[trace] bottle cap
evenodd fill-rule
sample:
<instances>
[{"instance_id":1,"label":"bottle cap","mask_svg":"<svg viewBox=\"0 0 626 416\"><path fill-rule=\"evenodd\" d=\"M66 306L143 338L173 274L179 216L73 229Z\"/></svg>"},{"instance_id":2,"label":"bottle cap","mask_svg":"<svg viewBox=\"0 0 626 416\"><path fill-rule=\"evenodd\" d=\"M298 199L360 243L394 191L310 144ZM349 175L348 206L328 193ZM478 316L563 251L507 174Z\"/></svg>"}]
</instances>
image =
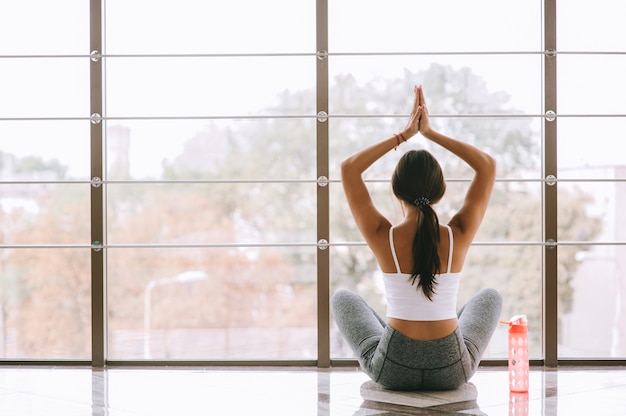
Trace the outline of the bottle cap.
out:
<instances>
[{"instance_id":1,"label":"bottle cap","mask_svg":"<svg viewBox=\"0 0 626 416\"><path fill-rule=\"evenodd\" d=\"M528 331L528 323L526 315L516 315L512 317L507 321L499 321L504 324L508 324L510 328L510 332L518 332L520 333Z\"/></svg>"}]
</instances>

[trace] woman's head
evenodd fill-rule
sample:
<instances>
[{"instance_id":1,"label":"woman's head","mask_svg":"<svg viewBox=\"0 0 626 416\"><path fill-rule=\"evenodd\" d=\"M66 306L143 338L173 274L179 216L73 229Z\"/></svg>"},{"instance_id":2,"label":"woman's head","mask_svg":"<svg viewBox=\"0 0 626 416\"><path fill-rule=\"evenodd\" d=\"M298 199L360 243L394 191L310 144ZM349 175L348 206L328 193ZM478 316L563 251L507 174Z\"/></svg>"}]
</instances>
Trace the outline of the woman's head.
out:
<instances>
[{"instance_id":1,"label":"woman's head","mask_svg":"<svg viewBox=\"0 0 626 416\"><path fill-rule=\"evenodd\" d=\"M412 205L435 204L443 197L446 189L446 185L441 167L432 154L425 150L410 150L402 156L397 165L392 177L392 188L396 197Z\"/></svg>"},{"instance_id":2,"label":"woman's head","mask_svg":"<svg viewBox=\"0 0 626 416\"><path fill-rule=\"evenodd\" d=\"M411 279L413 284L417 282L417 288L422 290L425 296L430 300L435 293L436 279L435 275L440 272L440 263L437 246L440 240L438 216L430 205L437 203L444 195L446 186L441 167L435 158L428 152L424 150L411 150L404 154L399 161L392 177L392 189L397 198L418 207L422 213L419 227L414 239L412 250L413 256L413 265Z\"/></svg>"}]
</instances>

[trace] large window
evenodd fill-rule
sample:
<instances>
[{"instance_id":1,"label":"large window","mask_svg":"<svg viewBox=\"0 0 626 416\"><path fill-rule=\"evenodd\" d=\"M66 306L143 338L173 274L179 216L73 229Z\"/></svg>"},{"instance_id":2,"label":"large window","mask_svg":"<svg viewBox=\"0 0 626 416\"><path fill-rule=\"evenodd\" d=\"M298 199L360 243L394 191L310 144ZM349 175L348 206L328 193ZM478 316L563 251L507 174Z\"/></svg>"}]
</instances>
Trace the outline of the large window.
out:
<instances>
[{"instance_id":1,"label":"large window","mask_svg":"<svg viewBox=\"0 0 626 416\"><path fill-rule=\"evenodd\" d=\"M433 124L446 133L484 148L496 157L499 169L492 203L464 267L459 304L483 287L496 287L505 297L502 320L516 314L528 314L531 327L531 359L624 359L626 352L624 269L626 168L620 145L626 126L626 29L620 20L626 9L619 0L597 2L540 0L419 1L317 0L227 1L25 0L0 4L0 36L13 41L0 43L0 219L0 360L57 360L131 363L140 361L329 363L353 357L333 325L328 309L329 294L341 286L358 291L383 315L385 304L378 267L354 225L341 190L338 165L349 154L404 127L414 84L424 84ZM438 211L444 223L459 205L472 172L448 153L417 136L375 165L365 177L378 204L392 220L401 215L389 189L389 173L404 150L427 147L442 163L449 185ZM501 360L506 356L506 326L500 326L484 359Z\"/></svg>"},{"instance_id":2,"label":"large window","mask_svg":"<svg viewBox=\"0 0 626 416\"><path fill-rule=\"evenodd\" d=\"M559 240L567 245L560 248L559 256L567 256L559 272L559 283L563 286L559 302L560 316L559 353L562 358L622 358L626 356L626 331L623 323L626 318L626 309L623 305L626 294L626 161L623 156L626 146L624 142L626 127L626 103L623 98L626 91L626 29L618 16L626 11L626 5L616 0L603 0L595 3L592 11L581 2L559 2L557 25L559 46L557 89L558 93L558 146L559 186ZM579 29L582 24L591 26L595 36L583 36Z\"/></svg>"}]
</instances>

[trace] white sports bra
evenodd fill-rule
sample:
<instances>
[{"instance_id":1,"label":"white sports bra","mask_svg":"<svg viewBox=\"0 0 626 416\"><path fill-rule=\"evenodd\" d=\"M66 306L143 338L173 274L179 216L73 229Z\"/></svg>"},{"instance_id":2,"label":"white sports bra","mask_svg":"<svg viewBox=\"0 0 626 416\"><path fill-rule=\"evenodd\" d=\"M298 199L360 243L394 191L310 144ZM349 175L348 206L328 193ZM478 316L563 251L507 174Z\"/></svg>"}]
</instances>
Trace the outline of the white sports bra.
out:
<instances>
[{"instance_id":1,"label":"white sports bra","mask_svg":"<svg viewBox=\"0 0 626 416\"><path fill-rule=\"evenodd\" d=\"M450 245L447 266L447 273L435 274L436 282L431 301L424 295L421 288L417 288L417 284L411 284L411 274L401 272L393 240L393 226L389 231L390 246L396 269L396 273L383 273L383 278L387 301L387 317L415 321L433 321L457 318L456 306L461 272L450 273L453 255L453 235L452 230L449 226L445 225L448 230Z\"/></svg>"}]
</instances>

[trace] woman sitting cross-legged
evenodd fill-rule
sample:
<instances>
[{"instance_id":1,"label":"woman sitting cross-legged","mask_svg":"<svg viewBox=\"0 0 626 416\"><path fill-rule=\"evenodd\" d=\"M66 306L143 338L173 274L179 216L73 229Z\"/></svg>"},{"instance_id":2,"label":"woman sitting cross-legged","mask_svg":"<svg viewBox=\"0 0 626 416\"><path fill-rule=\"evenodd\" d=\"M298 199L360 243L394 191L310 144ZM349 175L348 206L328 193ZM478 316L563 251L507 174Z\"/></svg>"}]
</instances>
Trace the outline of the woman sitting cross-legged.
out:
<instances>
[{"instance_id":1,"label":"woman sitting cross-legged","mask_svg":"<svg viewBox=\"0 0 626 416\"><path fill-rule=\"evenodd\" d=\"M485 214L495 180L496 168L494 159L476 147L444 135L431 128L422 86L414 88L415 99L406 129L348 157L341 166L343 188L354 219L368 246L372 250L383 273L387 305L387 316L384 320L357 294L342 288L335 292L331 300L332 313L339 330L355 353L364 372L383 387L398 390L440 390L455 389L469 380L475 372L497 325L502 307L502 298L496 290L484 289L473 296L460 310L456 310L458 291L465 257ZM446 224L440 224L434 207L444 195L446 185L441 167L432 154L424 150L410 150L401 157L391 178L392 189L401 204L404 216L400 223L392 225L375 207L362 175L370 166L404 141L409 140L418 133L459 157L475 171L461 207Z\"/></svg>"}]
</instances>

